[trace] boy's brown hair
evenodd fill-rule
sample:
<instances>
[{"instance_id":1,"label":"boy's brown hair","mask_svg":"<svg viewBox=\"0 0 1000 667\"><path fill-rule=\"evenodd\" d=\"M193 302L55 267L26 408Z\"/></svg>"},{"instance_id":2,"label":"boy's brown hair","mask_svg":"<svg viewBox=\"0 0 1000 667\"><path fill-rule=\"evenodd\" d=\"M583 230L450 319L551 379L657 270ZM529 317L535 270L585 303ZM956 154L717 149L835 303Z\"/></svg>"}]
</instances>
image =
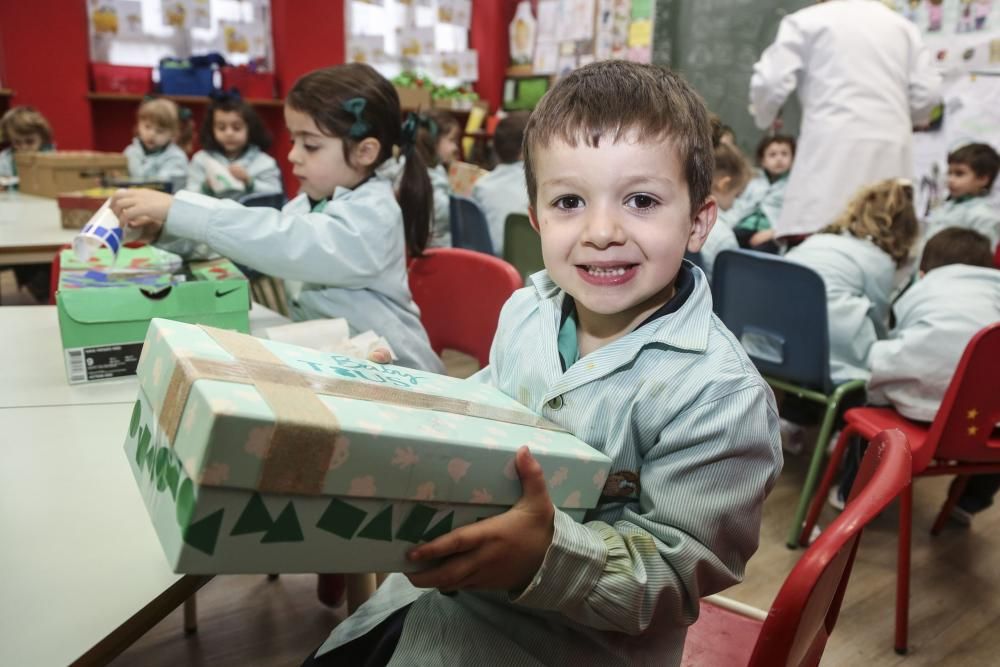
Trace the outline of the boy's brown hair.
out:
<instances>
[{"instance_id":1,"label":"boy's brown hair","mask_svg":"<svg viewBox=\"0 0 1000 667\"><path fill-rule=\"evenodd\" d=\"M850 202L846 209L834 223L825 228L820 232L840 234L845 231L858 238L869 240L889 255L899 266L907 259L911 249L919 234L919 225L913 205L913 186L905 179L887 179L861 189Z\"/></svg>"},{"instance_id":2,"label":"boy's brown hair","mask_svg":"<svg viewBox=\"0 0 1000 667\"><path fill-rule=\"evenodd\" d=\"M968 166L978 177L988 176L988 182L985 189L989 191L992 187L1000 168L1000 156L990 145L982 143L973 143L965 145L949 154L947 160L948 164L962 164Z\"/></svg>"},{"instance_id":3,"label":"boy's brown hair","mask_svg":"<svg viewBox=\"0 0 1000 667\"><path fill-rule=\"evenodd\" d=\"M987 237L971 229L955 227L949 227L936 234L927 241L923 251L919 267L921 271L927 272L940 267L955 264L961 264L989 268L993 267L993 257L990 241Z\"/></svg>"},{"instance_id":4,"label":"boy's brown hair","mask_svg":"<svg viewBox=\"0 0 1000 667\"><path fill-rule=\"evenodd\" d=\"M17 106L7 111L0 119L0 133L3 141L11 141L14 135L22 136L36 134L40 136L42 145L51 144L52 138L51 128L44 116L33 107L29 106Z\"/></svg>"},{"instance_id":5,"label":"boy's brown hair","mask_svg":"<svg viewBox=\"0 0 1000 667\"><path fill-rule=\"evenodd\" d=\"M455 116L448 112L439 110L419 113L417 117L417 130L415 142L416 151L420 154L427 166L433 168L442 163L437 151L438 140L447 136L459 128L459 124Z\"/></svg>"},{"instance_id":6,"label":"boy's brown hair","mask_svg":"<svg viewBox=\"0 0 1000 667\"><path fill-rule=\"evenodd\" d=\"M787 135L774 135L772 136L765 136L759 143L757 147L756 154L757 163L760 164L768 147L774 144L783 144L788 146L791 152L793 159L795 155L797 146L795 138Z\"/></svg>"},{"instance_id":7,"label":"boy's brown hair","mask_svg":"<svg viewBox=\"0 0 1000 667\"><path fill-rule=\"evenodd\" d=\"M137 116L140 121L148 121L160 129L168 131L176 135L179 128L179 114L177 105L171 100L157 98L144 101L139 107Z\"/></svg>"},{"instance_id":8,"label":"boy's brown hair","mask_svg":"<svg viewBox=\"0 0 1000 667\"><path fill-rule=\"evenodd\" d=\"M522 147L525 130L530 116L529 112L522 111L511 113L500 121L496 126L493 143L499 161L504 164L514 163L520 160L522 153Z\"/></svg>"},{"instance_id":9,"label":"boy's brown hair","mask_svg":"<svg viewBox=\"0 0 1000 667\"><path fill-rule=\"evenodd\" d=\"M745 157L737 148L727 143L719 143L714 150L715 167L714 172L714 179L728 175L731 179L729 189L743 189L752 177L752 171Z\"/></svg>"},{"instance_id":10,"label":"boy's brown hair","mask_svg":"<svg viewBox=\"0 0 1000 667\"><path fill-rule=\"evenodd\" d=\"M557 83L542 99L531 115L526 127L523 148L529 201L533 206L537 197L537 182L533 162L533 153L557 140L575 147L580 142L596 148L602 138L613 143L635 130L640 141L670 139L678 153L689 192L692 217L699 210L710 193L714 167L713 144L708 112L700 96L678 75L662 66L614 60L594 62L576 70Z\"/></svg>"}]
</instances>

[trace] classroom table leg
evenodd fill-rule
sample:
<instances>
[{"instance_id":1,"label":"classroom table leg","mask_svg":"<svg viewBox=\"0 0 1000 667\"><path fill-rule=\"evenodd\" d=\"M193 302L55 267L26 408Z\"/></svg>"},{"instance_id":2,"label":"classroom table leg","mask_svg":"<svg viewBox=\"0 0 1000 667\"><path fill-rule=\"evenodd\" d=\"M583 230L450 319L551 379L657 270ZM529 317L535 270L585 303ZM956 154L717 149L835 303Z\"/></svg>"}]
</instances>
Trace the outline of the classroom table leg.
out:
<instances>
[{"instance_id":1,"label":"classroom table leg","mask_svg":"<svg viewBox=\"0 0 1000 667\"><path fill-rule=\"evenodd\" d=\"M184 601L184 630L185 634L194 634L197 630L197 617L196 592Z\"/></svg>"}]
</instances>

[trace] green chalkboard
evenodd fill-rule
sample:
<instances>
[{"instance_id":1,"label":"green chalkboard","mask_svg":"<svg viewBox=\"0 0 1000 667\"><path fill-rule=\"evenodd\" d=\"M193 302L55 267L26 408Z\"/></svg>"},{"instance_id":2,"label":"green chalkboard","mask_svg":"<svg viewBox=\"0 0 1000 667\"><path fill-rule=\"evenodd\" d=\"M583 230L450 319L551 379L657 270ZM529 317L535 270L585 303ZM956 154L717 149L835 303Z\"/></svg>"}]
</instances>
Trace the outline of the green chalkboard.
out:
<instances>
[{"instance_id":1,"label":"green chalkboard","mask_svg":"<svg viewBox=\"0 0 1000 667\"><path fill-rule=\"evenodd\" d=\"M653 60L657 63L667 65L679 72L700 92L710 109L721 116L724 122L734 128L739 145L751 156L763 132L757 130L748 110L749 100L749 84L753 66L763 51L774 39L779 23L784 16L813 3L813 0L657 0L654 27ZM793 93L783 111L784 133L797 134L800 114L798 105Z\"/></svg>"}]
</instances>

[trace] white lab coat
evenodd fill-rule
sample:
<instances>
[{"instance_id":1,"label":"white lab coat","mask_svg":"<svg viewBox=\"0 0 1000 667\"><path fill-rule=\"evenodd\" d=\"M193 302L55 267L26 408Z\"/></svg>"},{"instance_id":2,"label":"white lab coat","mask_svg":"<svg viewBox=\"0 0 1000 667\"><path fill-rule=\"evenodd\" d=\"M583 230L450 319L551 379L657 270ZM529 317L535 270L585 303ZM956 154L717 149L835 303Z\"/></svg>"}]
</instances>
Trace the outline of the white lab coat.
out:
<instances>
[{"instance_id":1,"label":"white lab coat","mask_svg":"<svg viewBox=\"0 0 1000 667\"><path fill-rule=\"evenodd\" d=\"M875 341L886 337L888 332L888 317L896 267L891 257L871 242L848 234L821 233L813 235L787 253L787 259L807 266L817 272L824 281L827 298L831 379L837 384L856 379L869 379L868 358L870 348Z\"/></svg>"},{"instance_id":2,"label":"white lab coat","mask_svg":"<svg viewBox=\"0 0 1000 667\"><path fill-rule=\"evenodd\" d=\"M813 233L832 223L858 189L882 179L913 176L911 125L926 123L931 110L940 100L940 78L914 24L875 0L838 0L812 5L783 18L776 38L754 66L750 89L751 110L759 128L769 127L789 95L796 87L803 109L800 137L781 215L776 226L777 236Z\"/></svg>"},{"instance_id":3,"label":"white lab coat","mask_svg":"<svg viewBox=\"0 0 1000 667\"><path fill-rule=\"evenodd\" d=\"M868 401L875 404L891 403L897 411L909 418L928 422L933 420L959 361L970 340L978 331L1000 320L1000 270L955 264L937 268L929 272L901 296L894 306L897 322L890 338L873 344L869 356L871 375L868 385Z\"/></svg>"},{"instance_id":4,"label":"white lab coat","mask_svg":"<svg viewBox=\"0 0 1000 667\"><path fill-rule=\"evenodd\" d=\"M472 197L482 208L486 217L495 254L503 256L505 224L507 217L512 214L523 214L527 216L529 203L523 161L517 161L512 163L499 164L489 173L481 177L473 186Z\"/></svg>"}]
</instances>

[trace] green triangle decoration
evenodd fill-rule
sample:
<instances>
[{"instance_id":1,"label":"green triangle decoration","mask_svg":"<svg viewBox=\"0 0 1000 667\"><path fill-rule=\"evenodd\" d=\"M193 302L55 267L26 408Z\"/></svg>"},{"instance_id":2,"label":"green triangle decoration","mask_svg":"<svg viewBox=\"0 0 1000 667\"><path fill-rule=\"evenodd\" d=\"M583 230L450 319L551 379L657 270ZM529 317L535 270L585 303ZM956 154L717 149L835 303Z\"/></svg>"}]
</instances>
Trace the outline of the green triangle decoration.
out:
<instances>
[{"instance_id":1,"label":"green triangle decoration","mask_svg":"<svg viewBox=\"0 0 1000 667\"><path fill-rule=\"evenodd\" d=\"M412 509L397 531L396 535L396 539L404 540L413 543L419 542L434 516L438 511L434 508L426 505L416 504Z\"/></svg>"},{"instance_id":2,"label":"green triangle decoration","mask_svg":"<svg viewBox=\"0 0 1000 667\"><path fill-rule=\"evenodd\" d=\"M209 555L213 555L219 533L224 512L224 509L220 509L210 515L190 525L184 532L184 541L191 546Z\"/></svg>"},{"instance_id":3,"label":"green triangle decoration","mask_svg":"<svg viewBox=\"0 0 1000 667\"><path fill-rule=\"evenodd\" d=\"M285 508L274 521L271 527L265 534L261 540L262 543L290 542L300 542L305 540L295 511L293 502L289 501Z\"/></svg>"},{"instance_id":4,"label":"green triangle decoration","mask_svg":"<svg viewBox=\"0 0 1000 667\"><path fill-rule=\"evenodd\" d=\"M440 520L421 537L423 541L428 542L442 535L446 534L452 530L453 516L453 512L449 512L445 517Z\"/></svg>"},{"instance_id":5,"label":"green triangle decoration","mask_svg":"<svg viewBox=\"0 0 1000 667\"><path fill-rule=\"evenodd\" d=\"M184 479L179 488L176 503L176 517L178 524L182 529L187 526L191 518L194 506L194 498L193 485L190 479Z\"/></svg>"},{"instance_id":6,"label":"green triangle decoration","mask_svg":"<svg viewBox=\"0 0 1000 667\"><path fill-rule=\"evenodd\" d=\"M156 488L159 492L163 492L166 488L167 484L166 477L166 470L168 467L168 452L165 447L159 449L156 456L155 467Z\"/></svg>"},{"instance_id":7,"label":"green triangle decoration","mask_svg":"<svg viewBox=\"0 0 1000 667\"><path fill-rule=\"evenodd\" d=\"M231 536L249 534L268 531L271 528L273 521L259 493L254 493L251 497L230 533Z\"/></svg>"},{"instance_id":8,"label":"green triangle decoration","mask_svg":"<svg viewBox=\"0 0 1000 667\"><path fill-rule=\"evenodd\" d=\"M132 414L129 430L129 437L135 437L138 430L142 412L141 407L141 402L137 400L135 403Z\"/></svg>"},{"instance_id":9,"label":"green triangle decoration","mask_svg":"<svg viewBox=\"0 0 1000 667\"><path fill-rule=\"evenodd\" d=\"M149 430L148 426L144 426L138 440L136 459L137 464L140 469L144 466L147 453L151 438L151 433Z\"/></svg>"},{"instance_id":10,"label":"green triangle decoration","mask_svg":"<svg viewBox=\"0 0 1000 667\"><path fill-rule=\"evenodd\" d=\"M180 474L176 464L167 467L166 472L166 483L170 490L171 495L176 501Z\"/></svg>"},{"instance_id":11,"label":"green triangle decoration","mask_svg":"<svg viewBox=\"0 0 1000 667\"><path fill-rule=\"evenodd\" d=\"M362 529L358 537L376 540L387 541L392 541L392 505L389 505L383 510Z\"/></svg>"},{"instance_id":12,"label":"green triangle decoration","mask_svg":"<svg viewBox=\"0 0 1000 667\"><path fill-rule=\"evenodd\" d=\"M366 512L336 498L333 498L317 523L316 527L348 540L352 538L366 517Z\"/></svg>"}]
</instances>

